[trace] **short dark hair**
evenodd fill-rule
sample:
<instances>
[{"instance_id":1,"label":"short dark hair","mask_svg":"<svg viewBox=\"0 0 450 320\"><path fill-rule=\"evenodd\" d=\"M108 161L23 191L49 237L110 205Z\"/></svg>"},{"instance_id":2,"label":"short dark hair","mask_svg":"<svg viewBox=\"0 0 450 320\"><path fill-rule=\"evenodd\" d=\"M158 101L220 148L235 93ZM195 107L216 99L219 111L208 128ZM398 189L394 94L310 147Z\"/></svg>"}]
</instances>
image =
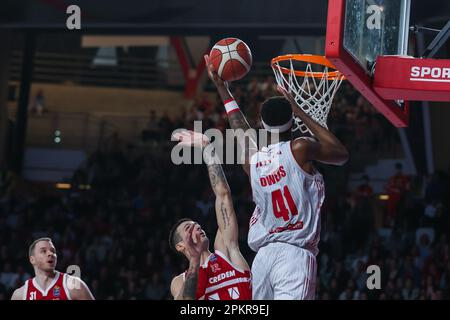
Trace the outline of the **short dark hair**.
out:
<instances>
[{"instance_id":1,"label":"short dark hair","mask_svg":"<svg viewBox=\"0 0 450 320\"><path fill-rule=\"evenodd\" d=\"M177 253L179 253L176 249L176 244L177 244L182 240L181 236L177 231L178 226L179 226L184 222L189 221L193 221L192 219L188 218L183 218L176 222L172 227L169 234L169 245L172 250Z\"/></svg>"},{"instance_id":2,"label":"short dark hair","mask_svg":"<svg viewBox=\"0 0 450 320\"><path fill-rule=\"evenodd\" d=\"M273 126L280 126L288 123L288 121L293 119L292 110L290 103L286 98L280 96L276 96L267 99L263 103L261 109L261 117L264 122L268 125Z\"/></svg>"},{"instance_id":3,"label":"short dark hair","mask_svg":"<svg viewBox=\"0 0 450 320\"><path fill-rule=\"evenodd\" d=\"M398 170L401 170L403 167L402 163L398 162L395 164L395 168Z\"/></svg>"},{"instance_id":4,"label":"short dark hair","mask_svg":"<svg viewBox=\"0 0 450 320\"><path fill-rule=\"evenodd\" d=\"M37 243L42 241L53 242L51 238L47 237L41 237L43 238L36 239L29 247L29 255L30 257L34 255L34 250Z\"/></svg>"}]
</instances>

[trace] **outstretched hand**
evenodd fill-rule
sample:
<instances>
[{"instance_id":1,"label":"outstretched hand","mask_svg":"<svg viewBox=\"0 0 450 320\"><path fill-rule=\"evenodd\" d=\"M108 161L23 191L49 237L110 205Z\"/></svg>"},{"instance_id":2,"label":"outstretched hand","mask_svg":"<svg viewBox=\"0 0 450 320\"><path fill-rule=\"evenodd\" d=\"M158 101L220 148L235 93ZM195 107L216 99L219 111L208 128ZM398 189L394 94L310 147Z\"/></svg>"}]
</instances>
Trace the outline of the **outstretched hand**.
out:
<instances>
[{"instance_id":1,"label":"outstretched hand","mask_svg":"<svg viewBox=\"0 0 450 320\"><path fill-rule=\"evenodd\" d=\"M183 146L190 146L194 147L203 148L207 146L210 142L209 138L205 135L199 132L197 132L190 130L183 130L178 132L174 133L172 137L177 141L179 141L178 145Z\"/></svg>"},{"instance_id":2,"label":"outstretched hand","mask_svg":"<svg viewBox=\"0 0 450 320\"><path fill-rule=\"evenodd\" d=\"M280 93L290 102L291 106L294 110L297 109L297 104L291 92L289 92L284 88L282 86L278 85L277 87L277 91Z\"/></svg>"},{"instance_id":3,"label":"outstretched hand","mask_svg":"<svg viewBox=\"0 0 450 320\"><path fill-rule=\"evenodd\" d=\"M220 78L217 73L217 70L215 70L214 66L211 61L209 55L204 55L205 62L208 73L209 78L213 81L217 88L218 87L228 87L228 83Z\"/></svg>"},{"instance_id":4,"label":"outstretched hand","mask_svg":"<svg viewBox=\"0 0 450 320\"><path fill-rule=\"evenodd\" d=\"M187 233L186 233L182 236L184 245L186 249L186 253L190 259L200 259L201 254L204 249L200 240L200 236L198 234L194 234L193 232L196 225L197 224L193 223L192 224L188 229Z\"/></svg>"}]
</instances>

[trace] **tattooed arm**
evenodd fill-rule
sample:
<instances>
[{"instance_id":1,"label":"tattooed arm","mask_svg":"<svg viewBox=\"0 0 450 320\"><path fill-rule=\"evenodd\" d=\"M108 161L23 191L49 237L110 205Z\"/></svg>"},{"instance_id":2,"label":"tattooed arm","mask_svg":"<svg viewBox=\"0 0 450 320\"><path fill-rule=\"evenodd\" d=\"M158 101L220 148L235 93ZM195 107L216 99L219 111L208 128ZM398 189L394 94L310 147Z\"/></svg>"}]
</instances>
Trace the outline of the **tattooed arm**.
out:
<instances>
[{"instance_id":1,"label":"tattooed arm","mask_svg":"<svg viewBox=\"0 0 450 320\"><path fill-rule=\"evenodd\" d=\"M175 300L196 300L196 295L198 279L199 270L200 262L200 257L198 260L190 259L189 262L189 268L187 272L176 277L172 280L171 287L171 293Z\"/></svg>"},{"instance_id":2,"label":"tattooed arm","mask_svg":"<svg viewBox=\"0 0 450 320\"><path fill-rule=\"evenodd\" d=\"M185 276L184 289L183 287L182 294L183 300L194 300L197 289L199 271L200 263L200 258L196 259L190 259L189 268Z\"/></svg>"},{"instance_id":3,"label":"tattooed arm","mask_svg":"<svg viewBox=\"0 0 450 320\"><path fill-rule=\"evenodd\" d=\"M186 146L192 146L203 149L203 157L207 166L210 183L216 197L215 204L216 217L217 217L218 230L214 244L214 249L222 252L236 265L242 269L249 270L248 265L240 253L238 241L238 225L236 216L233 205L231 192L223 171L220 160L215 153L214 147L210 142L207 136L197 132L184 130L174 134L173 138L179 141L179 145Z\"/></svg>"},{"instance_id":4,"label":"tattooed arm","mask_svg":"<svg viewBox=\"0 0 450 320\"><path fill-rule=\"evenodd\" d=\"M184 274L178 276L173 279L171 285L171 292L175 300L195 300L198 283L198 279L200 263L200 257L198 260L190 259L188 271Z\"/></svg>"},{"instance_id":5,"label":"tattooed arm","mask_svg":"<svg viewBox=\"0 0 450 320\"><path fill-rule=\"evenodd\" d=\"M236 108L231 112L227 111L230 128L235 130L235 135L243 153L243 168L247 175L250 175L250 159L253 154L257 152L257 142L256 133L250 126L246 118L242 112L236 105ZM229 90L227 82L222 80L218 75L209 59L209 55L205 55L205 60L209 76L215 85L223 103L225 104L230 101L235 101Z\"/></svg>"},{"instance_id":6,"label":"tattooed arm","mask_svg":"<svg viewBox=\"0 0 450 320\"><path fill-rule=\"evenodd\" d=\"M216 197L215 206L218 228L214 245L215 250L217 250L225 254L233 264L244 270L250 270L250 269L246 261L240 252L238 238L238 231L239 231L237 219L233 204L231 192L221 165L214 153L213 145L209 145L205 148L204 157L205 161L207 164L208 173L211 185Z\"/></svg>"},{"instance_id":7,"label":"tattooed arm","mask_svg":"<svg viewBox=\"0 0 450 320\"><path fill-rule=\"evenodd\" d=\"M214 149L212 145L208 145L205 149L204 154L205 161L207 164L208 173L211 186L216 196L215 207L219 232L224 242L228 245L237 245L238 239L238 227L237 220L232 201L231 191L228 184L221 165L214 154Z\"/></svg>"}]
</instances>

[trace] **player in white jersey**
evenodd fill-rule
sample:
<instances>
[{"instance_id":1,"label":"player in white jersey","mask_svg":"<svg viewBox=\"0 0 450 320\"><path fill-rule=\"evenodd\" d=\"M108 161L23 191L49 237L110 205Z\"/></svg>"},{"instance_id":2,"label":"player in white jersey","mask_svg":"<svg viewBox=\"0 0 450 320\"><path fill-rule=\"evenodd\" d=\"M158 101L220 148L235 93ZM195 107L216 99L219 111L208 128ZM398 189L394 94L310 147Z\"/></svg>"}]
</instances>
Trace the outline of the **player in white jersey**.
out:
<instances>
[{"instance_id":1,"label":"player in white jersey","mask_svg":"<svg viewBox=\"0 0 450 320\"><path fill-rule=\"evenodd\" d=\"M272 97L264 102L261 109L261 120L273 143L258 151L255 137L245 144L245 136L237 136L245 155L244 171L249 175L256 207L251 219L248 240L249 245L257 254L252 264L253 284L253 299L283 299L287 300L314 299L315 295L316 263L320 233L320 211L325 195L324 183L321 175L314 167L314 161L335 165L343 165L348 160L348 152L339 140L328 130L317 123L298 107L291 94L279 88L284 97ZM228 89L228 85L218 77L207 57L205 57L209 75L215 84L226 108L231 128L247 130L251 128ZM293 121L292 113L299 117L312 133L314 138L303 137L292 140L291 128Z\"/></svg>"}]
</instances>

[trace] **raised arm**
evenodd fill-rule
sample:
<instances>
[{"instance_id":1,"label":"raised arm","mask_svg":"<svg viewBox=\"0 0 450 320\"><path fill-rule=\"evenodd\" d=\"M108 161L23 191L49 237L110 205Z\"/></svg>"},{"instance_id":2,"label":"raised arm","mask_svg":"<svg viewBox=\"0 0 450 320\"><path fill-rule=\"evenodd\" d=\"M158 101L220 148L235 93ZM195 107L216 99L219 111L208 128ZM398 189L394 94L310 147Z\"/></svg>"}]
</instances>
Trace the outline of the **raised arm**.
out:
<instances>
[{"instance_id":1,"label":"raised arm","mask_svg":"<svg viewBox=\"0 0 450 320\"><path fill-rule=\"evenodd\" d=\"M327 164L338 165L342 165L347 162L349 155L347 150L345 147L332 132L322 126L315 121L300 108L299 109L292 95L282 88L278 87L279 92L283 94L289 101L292 107L293 113L300 118L303 122L310 130L314 136L319 141L315 141L311 139L295 139L292 144L292 149L297 162L301 165L307 162L314 160Z\"/></svg>"},{"instance_id":2,"label":"raised arm","mask_svg":"<svg viewBox=\"0 0 450 320\"><path fill-rule=\"evenodd\" d=\"M248 265L240 253L238 239L238 226L237 219L234 208L230 189L226 179L219 159L215 154L214 147L206 136L200 133L186 130L186 131L174 135L175 139L179 140L181 144L203 148L203 154L204 160L207 165L208 173L211 185L216 197L215 204L215 208L218 227L218 230L214 244L215 249L220 251L226 255L236 265L245 270L249 270Z\"/></svg>"},{"instance_id":3,"label":"raised arm","mask_svg":"<svg viewBox=\"0 0 450 320\"><path fill-rule=\"evenodd\" d=\"M230 189L225 176L221 165L217 159L213 145L209 144L205 146L204 157L207 166L210 183L216 197L215 204L216 218L217 216L218 231L215 245L216 249L229 250L238 248L238 226Z\"/></svg>"},{"instance_id":4,"label":"raised arm","mask_svg":"<svg viewBox=\"0 0 450 320\"><path fill-rule=\"evenodd\" d=\"M256 133L250 126L246 118L240 109L229 90L227 82L222 80L217 74L212 63L210 61L208 55L204 55L209 77L212 80L216 87L227 112L230 127L235 130L239 145L244 153L243 167L248 176L250 173L250 158L257 150L257 144Z\"/></svg>"},{"instance_id":5,"label":"raised arm","mask_svg":"<svg viewBox=\"0 0 450 320\"><path fill-rule=\"evenodd\" d=\"M242 255L239 248L238 235L239 229L236 215L233 204L231 192L221 165L215 156L215 152L213 145L209 144L205 147L204 154L204 158L207 165L210 182L216 197L215 204L215 209L218 227L218 231L216 237L214 245L215 249L220 251L227 255L233 264L244 270L250 270L250 269L246 261Z\"/></svg>"}]
</instances>

